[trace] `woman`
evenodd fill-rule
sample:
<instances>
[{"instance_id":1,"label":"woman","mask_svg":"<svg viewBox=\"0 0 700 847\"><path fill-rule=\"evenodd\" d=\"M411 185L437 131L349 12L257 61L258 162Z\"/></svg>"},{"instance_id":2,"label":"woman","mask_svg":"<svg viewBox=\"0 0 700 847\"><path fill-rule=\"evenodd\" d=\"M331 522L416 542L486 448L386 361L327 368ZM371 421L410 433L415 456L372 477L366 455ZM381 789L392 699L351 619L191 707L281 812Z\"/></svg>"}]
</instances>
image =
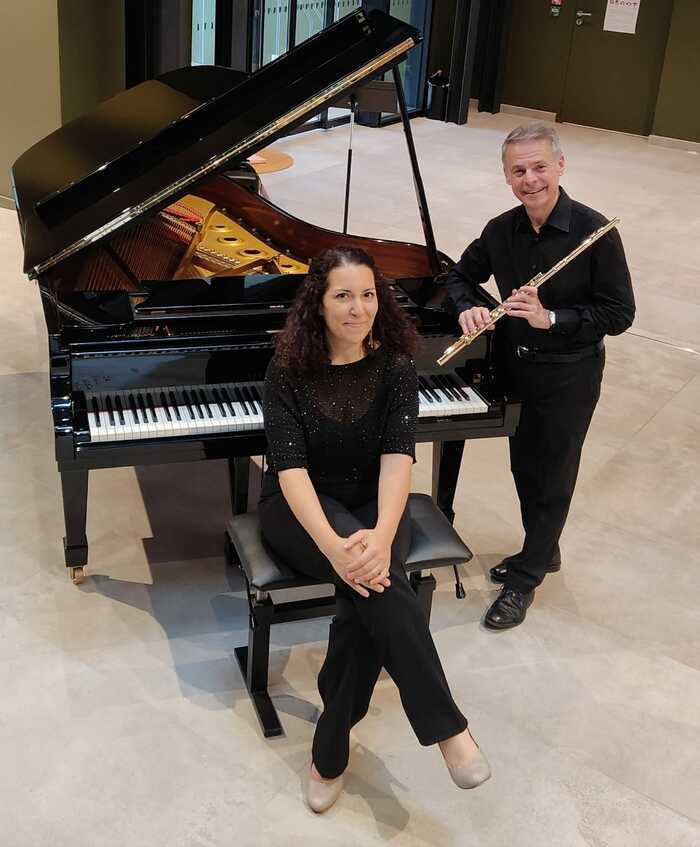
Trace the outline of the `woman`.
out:
<instances>
[{"instance_id":1,"label":"woman","mask_svg":"<svg viewBox=\"0 0 700 847\"><path fill-rule=\"evenodd\" d=\"M264 402L269 468L265 477L259 511L262 533L270 548L300 573L336 583L337 612L331 626L327 656L317 680L324 708L315 731L307 795L308 804L316 812L324 811L338 799L348 761L350 729L365 715L381 668L385 666L396 683L407 715L421 745L439 743L453 779L460 787L473 788L490 777L489 766L467 729L467 722L453 701L424 616L403 568L410 545L410 522L405 508L410 487L418 406L417 374L411 358L418 337L367 253L357 249L328 249L315 259L292 308L266 376Z\"/></svg>"}]
</instances>

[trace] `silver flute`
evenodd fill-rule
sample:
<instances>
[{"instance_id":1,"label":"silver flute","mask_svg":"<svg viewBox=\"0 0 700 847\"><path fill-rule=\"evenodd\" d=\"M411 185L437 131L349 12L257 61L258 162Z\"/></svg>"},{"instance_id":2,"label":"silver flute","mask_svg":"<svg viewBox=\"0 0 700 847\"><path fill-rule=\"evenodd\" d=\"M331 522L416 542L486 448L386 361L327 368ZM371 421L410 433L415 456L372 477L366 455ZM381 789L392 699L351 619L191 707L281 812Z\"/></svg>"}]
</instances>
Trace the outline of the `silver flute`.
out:
<instances>
[{"instance_id":1,"label":"silver flute","mask_svg":"<svg viewBox=\"0 0 700 847\"><path fill-rule=\"evenodd\" d=\"M541 272L536 275L525 284L528 287L537 288L561 270L565 266L590 247L599 239L620 223L620 218L614 218L608 223L597 229L589 235L572 251L546 272ZM490 320L485 326L478 330L461 336L458 340L448 347L437 360L438 365L442 366L461 350L470 344L487 329L495 324L506 312L505 306L501 304L490 312Z\"/></svg>"}]
</instances>

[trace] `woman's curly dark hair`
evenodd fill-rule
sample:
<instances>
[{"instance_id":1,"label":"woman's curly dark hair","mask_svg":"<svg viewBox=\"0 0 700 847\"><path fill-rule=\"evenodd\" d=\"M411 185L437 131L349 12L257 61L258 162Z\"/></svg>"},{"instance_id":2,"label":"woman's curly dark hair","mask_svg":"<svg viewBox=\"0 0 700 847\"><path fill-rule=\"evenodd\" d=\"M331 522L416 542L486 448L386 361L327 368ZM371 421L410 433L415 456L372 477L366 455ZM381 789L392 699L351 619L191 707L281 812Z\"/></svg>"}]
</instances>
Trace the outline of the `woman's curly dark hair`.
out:
<instances>
[{"instance_id":1,"label":"woman's curly dark hair","mask_svg":"<svg viewBox=\"0 0 700 847\"><path fill-rule=\"evenodd\" d=\"M277 338L275 360L284 367L301 372L312 372L331 362L327 343L325 322L321 313L322 299L327 289L330 272L337 267L348 265L367 266L373 273L376 287L378 307L371 334L372 342L369 333L362 343L368 356L379 346L390 353L413 356L419 344L419 336L413 324L398 304L387 282L379 272L373 258L361 248L339 247L323 250L311 263L308 274L297 293L283 330Z\"/></svg>"}]
</instances>

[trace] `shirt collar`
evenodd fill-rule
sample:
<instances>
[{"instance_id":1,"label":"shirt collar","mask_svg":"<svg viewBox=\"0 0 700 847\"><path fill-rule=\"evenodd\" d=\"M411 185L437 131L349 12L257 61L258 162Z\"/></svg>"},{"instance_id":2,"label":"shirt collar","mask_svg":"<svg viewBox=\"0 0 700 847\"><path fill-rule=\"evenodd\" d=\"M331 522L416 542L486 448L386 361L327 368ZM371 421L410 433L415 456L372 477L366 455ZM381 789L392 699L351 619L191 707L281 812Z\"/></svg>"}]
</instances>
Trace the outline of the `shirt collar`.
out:
<instances>
[{"instance_id":1,"label":"shirt collar","mask_svg":"<svg viewBox=\"0 0 700 847\"><path fill-rule=\"evenodd\" d=\"M545 223L544 226L552 227L564 232L568 233L570 229L570 225L572 202L565 190L559 187L559 197L556 204ZM518 215L516 221L516 228L520 230L533 230L524 206L522 204L518 211Z\"/></svg>"}]
</instances>

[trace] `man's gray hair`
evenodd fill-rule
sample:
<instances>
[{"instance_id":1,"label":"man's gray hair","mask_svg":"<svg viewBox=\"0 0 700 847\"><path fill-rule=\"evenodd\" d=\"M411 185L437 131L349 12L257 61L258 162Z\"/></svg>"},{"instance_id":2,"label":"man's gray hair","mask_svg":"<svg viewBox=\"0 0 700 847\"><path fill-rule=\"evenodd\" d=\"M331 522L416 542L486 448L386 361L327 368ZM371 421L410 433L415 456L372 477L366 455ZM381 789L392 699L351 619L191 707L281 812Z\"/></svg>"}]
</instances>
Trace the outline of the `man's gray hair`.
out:
<instances>
[{"instance_id":1,"label":"man's gray hair","mask_svg":"<svg viewBox=\"0 0 700 847\"><path fill-rule=\"evenodd\" d=\"M559 135L555 127L551 124L537 121L526 125L518 126L508 133L502 145L502 161L504 164L507 149L509 145L519 142L538 140L548 140L551 144L554 154L557 156L563 155Z\"/></svg>"}]
</instances>

